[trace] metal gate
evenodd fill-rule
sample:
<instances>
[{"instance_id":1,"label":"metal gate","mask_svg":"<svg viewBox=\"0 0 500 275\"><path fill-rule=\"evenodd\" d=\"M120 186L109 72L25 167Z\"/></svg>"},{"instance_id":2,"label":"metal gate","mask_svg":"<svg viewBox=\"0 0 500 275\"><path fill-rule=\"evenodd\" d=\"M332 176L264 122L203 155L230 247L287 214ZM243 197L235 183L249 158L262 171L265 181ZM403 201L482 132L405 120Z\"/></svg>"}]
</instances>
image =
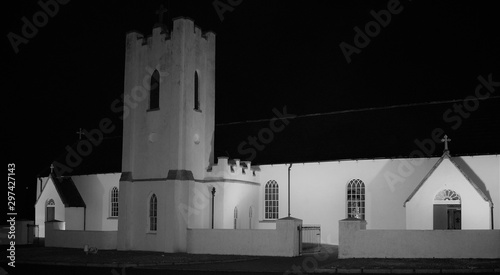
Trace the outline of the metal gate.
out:
<instances>
[{"instance_id":1,"label":"metal gate","mask_svg":"<svg viewBox=\"0 0 500 275\"><path fill-rule=\"evenodd\" d=\"M304 253L319 252L321 247L321 229L320 225L303 225L301 229L301 233L302 247L301 252Z\"/></svg>"}]
</instances>

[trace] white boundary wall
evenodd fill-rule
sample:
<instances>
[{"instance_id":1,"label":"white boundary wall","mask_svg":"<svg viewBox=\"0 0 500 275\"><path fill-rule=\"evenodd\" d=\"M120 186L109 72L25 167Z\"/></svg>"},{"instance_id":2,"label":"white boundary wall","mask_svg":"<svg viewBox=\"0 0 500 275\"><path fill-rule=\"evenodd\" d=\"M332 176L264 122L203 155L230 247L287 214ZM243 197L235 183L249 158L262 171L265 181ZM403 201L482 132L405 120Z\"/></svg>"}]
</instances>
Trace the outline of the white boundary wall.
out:
<instances>
[{"instance_id":1,"label":"white boundary wall","mask_svg":"<svg viewBox=\"0 0 500 275\"><path fill-rule=\"evenodd\" d=\"M275 230L269 229L188 229L188 253L199 254L215 254L238 255L279 256L289 257L298 256L300 252L300 230L297 229L302 225L302 220L285 218L277 221Z\"/></svg>"},{"instance_id":2,"label":"white boundary wall","mask_svg":"<svg viewBox=\"0 0 500 275\"><path fill-rule=\"evenodd\" d=\"M113 250L117 248L117 231L91 231L69 230L65 230L65 226L64 222L46 222L45 231L45 247L52 247L80 248L83 249L86 244L91 247L95 247L101 250Z\"/></svg>"},{"instance_id":3,"label":"white boundary wall","mask_svg":"<svg viewBox=\"0 0 500 275\"><path fill-rule=\"evenodd\" d=\"M500 230L366 230L366 221L353 219L346 219L339 222L339 258L500 258Z\"/></svg>"}]
</instances>

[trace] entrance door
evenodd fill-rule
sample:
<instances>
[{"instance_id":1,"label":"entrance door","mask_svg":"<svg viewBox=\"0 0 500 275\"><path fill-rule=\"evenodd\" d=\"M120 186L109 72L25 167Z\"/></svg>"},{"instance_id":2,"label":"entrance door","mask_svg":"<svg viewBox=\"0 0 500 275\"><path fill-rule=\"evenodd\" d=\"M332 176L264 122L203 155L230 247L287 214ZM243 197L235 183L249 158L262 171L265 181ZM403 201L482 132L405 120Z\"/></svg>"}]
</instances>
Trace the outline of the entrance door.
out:
<instances>
[{"instance_id":1,"label":"entrance door","mask_svg":"<svg viewBox=\"0 0 500 275\"><path fill-rule=\"evenodd\" d=\"M461 229L461 209L460 205L449 205L444 204L440 205L434 205L433 226L434 229L442 230L451 229Z\"/></svg>"},{"instance_id":2,"label":"entrance door","mask_svg":"<svg viewBox=\"0 0 500 275\"><path fill-rule=\"evenodd\" d=\"M448 209L448 229L453 229L460 230L461 228L461 210L459 209Z\"/></svg>"},{"instance_id":3,"label":"entrance door","mask_svg":"<svg viewBox=\"0 0 500 275\"><path fill-rule=\"evenodd\" d=\"M50 221L55 220L55 204L54 200L50 199L47 203L46 210L46 221Z\"/></svg>"}]
</instances>

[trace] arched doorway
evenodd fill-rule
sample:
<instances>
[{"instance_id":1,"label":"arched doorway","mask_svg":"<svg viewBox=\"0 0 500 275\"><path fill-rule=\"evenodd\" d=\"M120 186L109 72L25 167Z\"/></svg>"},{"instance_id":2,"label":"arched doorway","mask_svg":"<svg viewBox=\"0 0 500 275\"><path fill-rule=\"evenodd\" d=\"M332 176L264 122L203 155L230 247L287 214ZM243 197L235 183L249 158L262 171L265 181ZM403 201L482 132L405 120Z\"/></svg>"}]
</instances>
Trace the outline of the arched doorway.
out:
<instances>
[{"instance_id":1,"label":"arched doorway","mask_svg":"<svg viewBox=\"0 0 500 275\"><path fill-rule=\"evenodd\" d=\"M55 220L55 203L53 199L51 199L47 201L46 208L46 221L50 221Z\"/></svg>"},{"instance_id":2,"label":"arched doorway","mask_svg":"<svg viewBox=\"0 0 500 275\"><path fill-rule=\"evenodd\" d=\"M457 230L461 229L461 198L459 194L452 190L448 189L444 189L437 193L434 199L433 227L434 229L447 230L445 229Z\"/></svg>"}]
</instances>

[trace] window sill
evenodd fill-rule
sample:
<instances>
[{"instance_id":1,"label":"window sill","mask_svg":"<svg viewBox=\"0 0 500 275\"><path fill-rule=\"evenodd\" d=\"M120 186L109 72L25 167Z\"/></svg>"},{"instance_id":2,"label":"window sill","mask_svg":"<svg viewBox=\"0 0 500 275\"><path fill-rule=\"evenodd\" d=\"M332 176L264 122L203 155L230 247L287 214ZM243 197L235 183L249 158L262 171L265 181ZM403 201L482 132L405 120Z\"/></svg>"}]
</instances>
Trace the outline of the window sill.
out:
<instances>
[{"instance_id":1,"label":"window sill","mask_svg":"<svg viewBox=\"0 0 500 275\"><path fill-rule=\"evenodd\" d=\"M151 112L160 110L160 108L156 108L152 109L149 109L145 112Z\"/></svg>"},{"instance_id":2,"label":"window sill","mask_svg":"<svg viewBox=\"0 0 500 275\"><path fill-rule=\"evenodd\" d=\"M202 110L200 109L195 109L197 108L193 109L196 113L197 112L202 113Z\"/></svg>"},{"instance_id":3,"label":"window sill","mask_svg":"<svg viewBox=\"0 0 500 275\"><path fill-rule=\"evenodd\" d=\"M157 231L147 231L146 234L156 235L157 233Z\"/></svg>"},{"instance_id":4,"label":"window sill","mask_svg":"<svg viewBox=\"0 0 500 275\"><path fill-rule=\"evenodd\" d=\"M259 223L276 223L277 219L269 219L267 220L260 220Z\"/></svg>"},{"instance_id":5,"label":"window sill","mask_svg":"<svg viewBox=\"0 0 500 275\"><path fill-rule=\"evenodd\" d=\"M117 220L118 218L118 216L114 217L115 216L111 216L106 219L113 220Z\"/></svg>"}]
</instances>

